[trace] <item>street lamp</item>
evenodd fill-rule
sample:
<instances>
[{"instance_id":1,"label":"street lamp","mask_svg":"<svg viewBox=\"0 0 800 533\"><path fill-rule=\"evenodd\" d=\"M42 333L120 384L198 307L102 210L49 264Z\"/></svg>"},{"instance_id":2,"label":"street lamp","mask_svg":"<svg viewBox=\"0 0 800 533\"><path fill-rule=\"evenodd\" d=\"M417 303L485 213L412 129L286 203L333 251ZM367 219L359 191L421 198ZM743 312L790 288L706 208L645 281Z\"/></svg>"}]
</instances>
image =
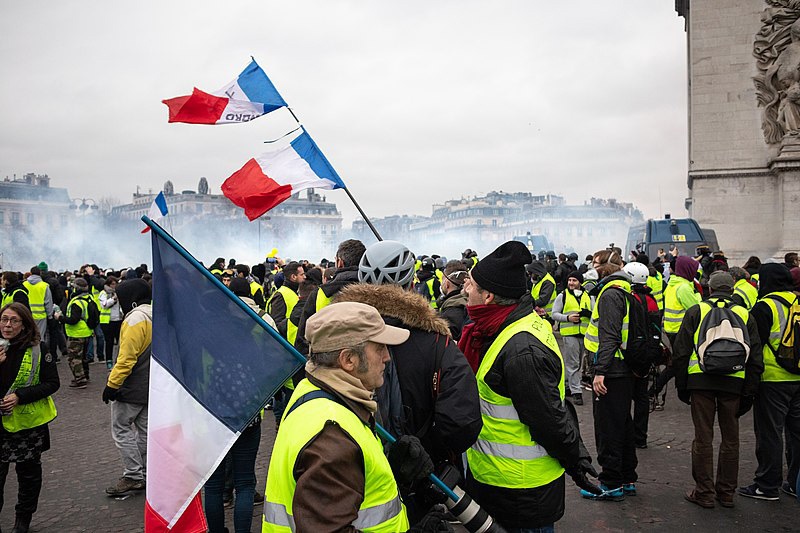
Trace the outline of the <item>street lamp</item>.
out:
<instances>
[{"instance_id":1,"label":"street lamp","mask_svg":"<svg viewBox=\"0 0 800 533\"><path fill-rule=\"evenodd\" d=\"M74 210L78 210L82 212L86 212L89 210L95 210L99 209L99 206L95 200L91 198L75 198L71 200L69 208Z\"/></svg>"}]
</instances>

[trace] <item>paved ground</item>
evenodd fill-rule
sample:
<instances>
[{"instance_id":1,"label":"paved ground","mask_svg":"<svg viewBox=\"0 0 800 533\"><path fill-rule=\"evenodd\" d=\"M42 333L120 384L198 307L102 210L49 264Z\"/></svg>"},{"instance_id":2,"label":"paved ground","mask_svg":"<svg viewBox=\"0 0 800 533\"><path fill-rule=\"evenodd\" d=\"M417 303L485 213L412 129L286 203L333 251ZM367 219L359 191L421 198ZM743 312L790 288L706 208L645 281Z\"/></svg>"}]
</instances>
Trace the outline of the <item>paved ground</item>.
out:
<instances>
[{"instance_id":1,"label":"paved ground","mask_svg":"<svg viewBox=\"0 0 800 533\"><path fill-rule=\"evenodd\" d=\"M750 530L771 531L797 531L798 502L783 495L780 502L761 502L737 497L735 509L701 509L683 500L683 493L691 484L689 449L693 437L688 407L677 401L673 391L668 398L665 412L654 413L651 420L650 448L639 451L639 495L621 503L584 501L570 485L567 494L567 514L557 525L562 531L607 531L668 530L729 531ZM40 532L142 532L144 493L122 500L108 498L103 491L121 475L121 464L110 435L110 409L100 400L106 370L99 365L91 366L93 380L86 390L68 389L69 371L65 363L60 363L60 370L63 386L56 396L59 416L51 425L53 448L43 456L44 486L39 508L33 520L33 530ZM754 445L751 414L743 419L741 434L742 448L741 455L740 484L749 483L754 469ZM269 453L274 437L274 421L268 416L264 424L261 450L257 465L258 489L263 490ZM16 501L16 479L12 470L6 485L6 504L0 515L0 527L10 530L13 524L13 506ZM578 409L584 438L589 449L594 453L591 407L588 403ZM260 509L254 509L253 531L260 531Z\"/></svg>"}]
</instances>

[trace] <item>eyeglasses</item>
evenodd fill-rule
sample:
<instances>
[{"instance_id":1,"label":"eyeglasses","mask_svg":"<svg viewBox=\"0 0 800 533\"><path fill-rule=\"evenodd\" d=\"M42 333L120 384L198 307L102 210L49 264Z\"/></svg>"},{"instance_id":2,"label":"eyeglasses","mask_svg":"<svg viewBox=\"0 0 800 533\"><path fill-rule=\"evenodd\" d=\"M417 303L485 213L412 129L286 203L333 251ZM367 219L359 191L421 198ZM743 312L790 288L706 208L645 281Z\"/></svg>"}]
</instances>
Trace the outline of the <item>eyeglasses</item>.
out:
<instances>
[{"instance_id":1,"label":"eyeglasses","mask_svg":"<svg viewBox=\"0 0 800 533\"><path fill-rule=\"evenodd\" d=\"M0 319L0 324L9 324L14 326L18 325L23 322L20 319L11 317L3 317L1 318Z\"/></svg>"}]
</instances>

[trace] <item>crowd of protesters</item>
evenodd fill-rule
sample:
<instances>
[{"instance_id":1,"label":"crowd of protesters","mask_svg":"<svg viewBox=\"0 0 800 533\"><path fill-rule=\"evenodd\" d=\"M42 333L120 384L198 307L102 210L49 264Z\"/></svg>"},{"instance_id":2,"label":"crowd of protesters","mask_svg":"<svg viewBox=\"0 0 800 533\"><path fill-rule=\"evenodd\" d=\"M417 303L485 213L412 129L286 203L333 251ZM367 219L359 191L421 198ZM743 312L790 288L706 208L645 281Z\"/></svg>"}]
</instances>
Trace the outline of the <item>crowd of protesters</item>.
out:
<instances>
[{"instance_id":1,"label":"crowd of protesters","mask_svg":"<svg viewBox=\"0 0 800 533\"><path fill-rule=\"evenodd\" d=\"M508 241L481 259L468 248L459 259L414 254L400 242L382 241L367 247L355 239L340 243L333 261L271 259L251 266L217 257L207 269L309 359L305 368L286 381L269 403L278 430L264 495L257 487L255 468L261 434L261 416L255 417L205 486L205 510L210 532L225 532L224 508L233 505L234 531L250 531L254 503L263 503L262 531L293 530L448 531L456 517L442 504L447 499L427 482L429 473L452 477L506 531L549 531L565 512L566 473L588 501L620 501L637 494L637 450L648 447L648 417L662 408L673 377L678 399L690 405L695 434L691 456L693 482L685 500L704 508L735 506L735 495L775 502L782 492L796 498L800 452L800 371L791 332L800 326L800 270L797 253L787 254L782 263L749 258L742 267L730 266L723 253L699 247L695 257L659 253L657 257L611 248L586 256L531 252L520 242ZM66 358L72 377L69 388L84 390L92 377L104 379L103 401L112 405L112 437L120 453L124 475L105 492L120 497L146 488L147 397L152 326L152 279L146 265L114 271L88 264L73 272L53 272L44 261L26 272L2 272L0 366L2 425L0 432L0 479L4 480L10 463L16 464L19 487L15 532L28 531L42 485L40 454L50 448L47 426L57 412L51 396L59 387L56 363ZM753 408L757 466L752 483L738 488L740 416ZM578 416L591 407L597 456L590 457L578 429ZM375 446L374 424L376 420L399 439L387 447ZM713 444L715 416L722 434L715 478Z\"/></svg>"}]
</instances>

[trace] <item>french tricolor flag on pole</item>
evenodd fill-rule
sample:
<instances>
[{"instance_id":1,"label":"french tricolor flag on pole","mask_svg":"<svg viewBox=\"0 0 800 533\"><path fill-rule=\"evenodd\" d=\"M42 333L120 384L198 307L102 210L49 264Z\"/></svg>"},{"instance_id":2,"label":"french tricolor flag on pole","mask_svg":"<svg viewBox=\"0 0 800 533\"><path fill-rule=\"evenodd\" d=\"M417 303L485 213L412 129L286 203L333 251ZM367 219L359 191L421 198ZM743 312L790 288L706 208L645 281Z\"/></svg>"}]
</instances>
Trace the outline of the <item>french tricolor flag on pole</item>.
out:
<instances>
[{"instance_id":1,"label":"french tricolor flag on pole","mask_svg":"<svg viewBox=\"0 0 800 533\"><path fill-rule=\"evenodd\" d=\"M159 223L168 214L168 210L165 197L162 190L156 197L151 205L148 215L149 218L155 222ZM150 231L150 227L148 225L140 232L144 234Z\"/></svg>"},{"instance_id":2,"label":"french tricolor flag on pole","mask_svg":"<svg viewBox=\"0 0 800 533\"><path fill-rule=\"evenodd\" d=\"M245 304L231 292L159 226L143 218L152 228L153 278L153 330L150 375L145 533L199 533L207 530L199 492L243 431L282 384L301 364L287 347L287 343Z\"/></svg>"},{"instance_id":3,"label":"french tricolor flag on pole","mask_svg":"<svg viewBox=\"0 0 800 533\"><path fill-rule=\"evenodd\" d=\"M263 115L287 105L265 73L253 59L250 64L241 72L237 78L214 93L207 93L196 88L191 95L177 97L162 101L169 107L169 123L178 122L197 124L223 124L248 122Z\"/></svg>"},{"instance_id":4,"label":"french tricolor flag on pole","mask_svg":"<svg viewBox=\"0 0 800 533\"><path fill-rule=\"evenodd\" d=\"M344 189L345 185L341 179L309 135L303 129L303 133L294 139L289 146L281 150L270 152L249 160L243 167L226 179L221 188L223 194L236 205L243 208L249 220L253 221L300 190L309 188L332 189Z\"/></svg>"}]
</instances>

